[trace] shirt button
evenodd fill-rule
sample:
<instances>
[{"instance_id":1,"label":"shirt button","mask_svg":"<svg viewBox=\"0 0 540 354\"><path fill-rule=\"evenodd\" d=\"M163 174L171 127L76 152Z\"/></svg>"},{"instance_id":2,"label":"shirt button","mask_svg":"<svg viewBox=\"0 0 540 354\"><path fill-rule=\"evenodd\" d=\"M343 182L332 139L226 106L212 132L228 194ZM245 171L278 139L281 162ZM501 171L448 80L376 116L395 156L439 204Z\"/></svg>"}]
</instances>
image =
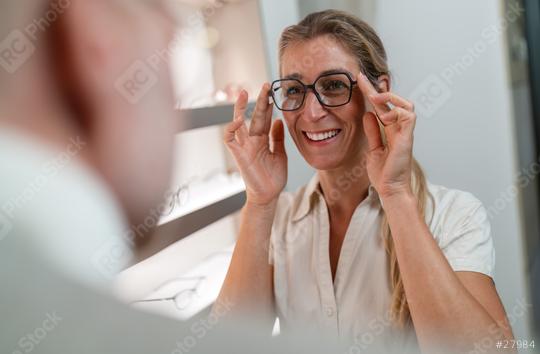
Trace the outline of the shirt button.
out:
<instances>
[{"instance_id":1,"label":"shirt button","mask_svg":"<svg viewBox=\"0 0 540 354\"><path fill-rule=\"evenodd\" d=\"M326 313L328 317L332 317L334 313L334 312L333 308L329 307L327 307L326 312Z\"/></svg>"}]
</instances>

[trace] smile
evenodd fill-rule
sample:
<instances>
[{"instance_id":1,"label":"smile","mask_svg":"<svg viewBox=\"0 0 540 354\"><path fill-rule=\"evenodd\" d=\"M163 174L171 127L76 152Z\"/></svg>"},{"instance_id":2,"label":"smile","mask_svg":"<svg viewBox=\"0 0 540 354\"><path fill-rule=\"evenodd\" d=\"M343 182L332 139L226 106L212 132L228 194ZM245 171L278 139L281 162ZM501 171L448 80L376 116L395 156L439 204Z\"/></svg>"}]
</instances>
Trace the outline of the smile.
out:
<instances>
[{"instance_id":1,"label":"smile","mask_svg":"<svg viewBox=\"0 0 540 354\"><path fill-rule=\"evenodd\" d=\"M304 135L310 140L316 142L322 141L329 140L333 138L338 135L341 131L340 129L334 129L336 130L331 130L323 132L309 132L303 131Z\"/></svg>"}]
</instances>

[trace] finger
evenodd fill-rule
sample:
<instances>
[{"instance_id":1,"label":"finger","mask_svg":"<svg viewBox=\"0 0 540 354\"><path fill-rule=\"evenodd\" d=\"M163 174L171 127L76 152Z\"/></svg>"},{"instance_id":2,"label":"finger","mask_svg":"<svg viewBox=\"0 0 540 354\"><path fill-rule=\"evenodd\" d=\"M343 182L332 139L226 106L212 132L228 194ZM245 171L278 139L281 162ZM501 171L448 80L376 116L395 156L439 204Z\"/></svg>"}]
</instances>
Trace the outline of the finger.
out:
<instances>
[{"instance_id":1,"label":"finger","mask_svg":"<svg viewBox=\"0 0 540 354\"><path fill-rule=\"evenodd\" d=\"M244 145L245 142L249 136L248 129L246 125L245 121L241 120L243 121L242 124L236 132L236 137L240 145Z\"/></svg>"},{"instance_id":2,"label":"finger","mask_svg":"<svg viewBox=\"0 0 540 354\"><path fill-rule=\"evenodd\" d=\"M374 88L372 84L369 80L363 73L359 73L358 78L358 85L360 89L364 95L369 101L372 104L375 111L378 115L380 115L389 111L391 109L384 103L377 102L372 100L372 97L378 94L378 91Z\"/></svg>"},{"instance_id":3,"label":"finger","mask_svg":"<svg viewBox=\"0 0 540 354\"><path fill-rule=\"evenodd\" d=\"M249 129L249 136L258 135L268 135L270 131L265 131L266 124L265 119L266 121L267 112L269 105L268 93L270 89L269 83L265 83L261 89L256 104L251 123Z\"/></svg>"},{"instance_id":4,"label":"finger","mask_svg":"<svg viewBox=\"0 0 540 354\"><path fill-rule=\"evenodd\" d=\"M223 137L223 141L228 145L242 145L244 140L245 140L245 136L247 129L243 119L236 119L228 124L225 128L225 133ZM245 129L242 133L242 128Z\"/></svg>"},{"instance_id":5,"label":"finger","mask_svg":"<svg viewBox=\"0 0 540 354\"><path fill-rule=\"evenodd\" d=\"M384 104L390 103L395 106L403 108L409 111L414 111L414 105L410 102L403 98L391 92L380 93L372 96L372 100L379 103Z\"/></svg>"},{"instance_id":6,"label":"finger","mask_svg":"<svg viewBox=\"0 0 540 354\"><path fill-rule=\"evenodd\" d=\"M270 132L272 124L272 119L274 104L272 103L270 103L266 113L265 120L265 126L264 130L268 132Z\"/></svg>"},{"instance_id":7,"label":"finger","mask_svg":"<svg viewBox=\"0 0 540 354\"><path fill-rule=\"evenodd\" d=\"M271 132L272 152L276 154L286 154L285 147L285 142L284 125L282 120L278 119L272 124Z\"/></svg>"},{"instance_id":8,"label":"finger","mask_svg":"<svg viewBox=\"0 0 540 354\"><path fill-rule=\"evenodd\" d=\"M238 98L234 106L234 112L233 119L235 120L241 118L242 120L245 118L245 114L247 107L248 97L248 93L244 90L243 89L240 93Z\"/></svg>"},{"instance_id":9,"label":"finger","mask_svg":"<svg viewBox=\"0 0 540 354\"><path fill-rule=\"evenodd\" d=\"M398 123L404 120L411 118L412 114L412 112L406 110L400 107L395 107L391 111L386 113L379 116L379 118L383 124L383 125L387 126L393 124Z\"/></svg>"},{"instance_id":10,"label":"finger","mask_svg":"<svg viewBox=\"0 0 540 354\"><path fill-rule=\"evenodd\" d=\"M226 144L236 141L236 132L240 126L244 122L238 119L235 119L235 120L231 122L225 126L225 132L223 136L223 142Z\"/></svg>"},{"instance_id":11,"label":"finger","mask_svg":"<svg viewBox=\"0 0 540 354\"><path fill-rule=\"evenodd\" d=\"M384 149L384 146L377 118L373 112L367 112L363 118L363 123L364 129L367 139L368 145L369 152L377 150Z\"/></svg>"}]
</instances>

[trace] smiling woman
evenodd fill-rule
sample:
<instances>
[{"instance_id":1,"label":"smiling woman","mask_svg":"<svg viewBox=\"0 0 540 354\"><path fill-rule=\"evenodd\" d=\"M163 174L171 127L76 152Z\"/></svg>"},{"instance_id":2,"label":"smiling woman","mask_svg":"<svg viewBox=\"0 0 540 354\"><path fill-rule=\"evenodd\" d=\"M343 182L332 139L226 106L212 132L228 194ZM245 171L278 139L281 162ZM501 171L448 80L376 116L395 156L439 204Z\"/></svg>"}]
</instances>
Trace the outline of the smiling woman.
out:
<instances>
[{"instance_id":1,"label":"smiling woman","mask_svg":"<svg viewBox=\"0 0 540 354\"><path fill-rule=\"evenodd\" d=\"M305 159L314 167L320 170L342 170L334 176L343 175L357 166L365 166L364 150L367 142L361 121L362 111L367 110L364 98L358 90L352 95L354 87L358 83L351 80L352 72L363 72L376 88L381 83L379 90L387 91L390 83L386 52L380 39L369 25L361 21L347 21L330 12L325 15L314 16L306 18L306 24L290 28L284 32L280 43L281 73L298 70L295 63L298 57L305 60L307 52L318 65L305 65L302 72L311 72L315 75L320 67L337 67L342 69L327 70L317 81L326 77L327 73L337 72L338 77L347 77L349 81L347 93L348 99L343 98L338 106L346 106L333 111L337 118L333 123L343 125L335 129L325 129L336 132L331 137L318 142L309 135L319 133L316 128L309 132L310 126L323 126L319 120L326 113L324 107L333 107L321 102L321 106L314 104L308 105L309 108L295 115L285 114L289 127L297 125L307 126L306 130L300 129L302 134L295 134L295 129L291 130L291 134ZM385 248L389 258L392 295L391 312L397 323L404 325L409 319L409 312L389 226L383 215L383 229ZM426 199L426 180L419 164L412 158L412 190L418 202L420 213L424 214ZM336 249L332 272L334 276L340 252ZM359 33L357 36L343 35L343 33ZM299 114L312 119L298 119ZM325 146L326 149L311 148ZM347 105L351 100L353 96L353 104ZM291 76L302 76L296 73ZM339 143L339 139L347 140Z\"/></svg>"},{"instance_id":2,"label":"smiling woman","mask_svg":"<svg viewBox=\"0 0 540 354\"><path fill-rule=\"evenodd\" d=\"M512 338L512 332L493 282L494 252L489 223L484 207L472 194L429 183L412 154L416 116L413 103L392 92L385 48L375 31L366 23L344 12L328 10L309 15L298 24L285 29L280 40L280 79L263 85L249 129L244 123L247 99L247 93L242 93L236 104L234 118L227 128L225 143L234 156L246 184L247 198L235 252L220 297L238 304L237 313L256 315L270 325L277 315L284 331L311 327L338 336L360 339L378 323L381 343L388 342L401 349L419 347L427 352L472 350L480 342ZM317 172L309 183L294 193L283 192L287 179L287 158L284 146L284 127L281 120L271 121L273 105L282 110L289 133L302 156Z\"/></svg>"}]
</instances>

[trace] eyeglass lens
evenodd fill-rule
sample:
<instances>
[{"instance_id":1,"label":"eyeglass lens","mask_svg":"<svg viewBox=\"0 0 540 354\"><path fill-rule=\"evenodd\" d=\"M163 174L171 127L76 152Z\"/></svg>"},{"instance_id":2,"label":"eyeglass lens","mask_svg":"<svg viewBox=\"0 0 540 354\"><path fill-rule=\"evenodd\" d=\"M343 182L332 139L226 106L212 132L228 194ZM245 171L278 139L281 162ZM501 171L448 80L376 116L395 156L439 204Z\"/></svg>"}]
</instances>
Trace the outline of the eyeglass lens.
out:
<instances>
[{"instance_id":1,"label":"eyeglass lens","mask_svg":"<svg viewBox=\"0 0 540 354\"><path fill-rule=\"evenodd\" d=\"M335 107L340 106L348 103L350 99L352 87L351 79L345 74L333 74L319 77L314 84L315 90L318 95L321 102L324 106ZM274 81L272 88L272 95L278 108L282 110L295 110L300 108L304 102L307 91L307 86L297 79L285 79Z\"/></svg>"}]
</instances>

